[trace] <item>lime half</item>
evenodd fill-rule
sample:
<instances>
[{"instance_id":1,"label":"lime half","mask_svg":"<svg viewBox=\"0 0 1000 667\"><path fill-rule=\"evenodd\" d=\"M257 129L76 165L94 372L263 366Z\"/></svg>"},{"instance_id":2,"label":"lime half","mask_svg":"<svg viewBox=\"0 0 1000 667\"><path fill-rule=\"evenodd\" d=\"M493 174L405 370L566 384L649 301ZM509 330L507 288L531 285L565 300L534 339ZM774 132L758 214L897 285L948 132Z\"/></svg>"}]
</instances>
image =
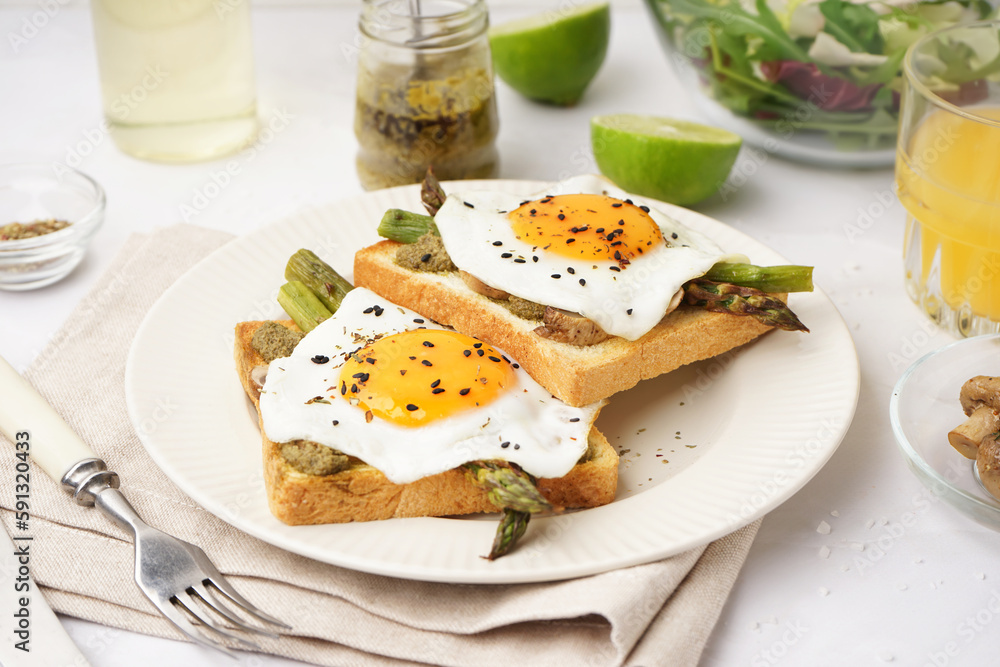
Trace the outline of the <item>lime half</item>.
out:
<instances>
[{"instance_id":1,"label":"lime half","mask_svg":"<svg viewBox=\"0 0 1000 667\"><path fill-rule=\"evenodd\" d=\"M659 117L627 114L595 116L591 120L591 140L596 163L601 172L618 186L629 192L681 205L695 204L715 193L725 180L734 163L742 143L741 136L725 130L696 123Z\"/></svg>"},{"instance_id":2,"label":"lime half","mask_svg":"<svg viewBox=\"0 0 1000 667\"><path fill-rule=\"evenodd\" d=\"M498 25L490 30L490 41L494 65L497 75L510 86L528 98L557 105L570 106L578 101L604 61L610 34L610 6L607 1L568 9L559 9Z\"/></svg>"}]
</instances>

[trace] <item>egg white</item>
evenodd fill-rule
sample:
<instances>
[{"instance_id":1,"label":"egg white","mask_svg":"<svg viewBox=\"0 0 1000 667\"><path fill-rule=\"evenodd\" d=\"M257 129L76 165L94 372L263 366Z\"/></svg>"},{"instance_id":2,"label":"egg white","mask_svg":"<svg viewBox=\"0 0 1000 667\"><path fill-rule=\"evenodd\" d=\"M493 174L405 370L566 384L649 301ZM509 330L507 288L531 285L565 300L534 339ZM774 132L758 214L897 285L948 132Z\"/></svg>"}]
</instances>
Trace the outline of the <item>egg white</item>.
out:
<instances>
[{"instance_id":1,"label":"egg white","mask_svg":"<svg viewBox=\"0 0 1000 667\"><path fill-rule=\"evenodd\" d=\"M498 459L514 462L536 477L559 478L568 472L586 451L589 431L604 401L579 408L566 405L547 392L521 368L514 369L517 382L489 404L415 427L401 426L376 417L367 423L364 410L346 401L337 391L340 369L348 355L372 342L378 336L418 329L445 329L411 310L399 306L366 289L358 287L347 294L336 314L302 338L290 356L270 363L259 401L264 431L270 440L281 443L300 439L314 441L360 459L382 472L391 481L400 485L477 460ZM314 363L317 354L330 358L328 363ZM316 396L328 402L316 402Z\"/></svg>"},{"instance_id":2,"label":"egg white","mask_svg":"<svg viewBox=\"0 0 1000 667\"><path fill-rule=\"evenodd\" d=\"M638 197L624 192L602 177L583 175L559 182L526 199L537 199L549 195L576 194L600 194L649 206L650 215L672 246L660 245L635 258L620 273L610 270L618 263L610 260L596 261L581 258L573 259L550 253L517 238L506 214L519 206L525 197L489 191L455 192L448 197L434 218L444 245L455 265L490 286L531 301L579 313L600 325L607 333L635 341L649 331L663 318L673 297L685 282L702 275L719 261L747 262L743 255L724 252L714 241L674 219ZM528 259L525 263L514 262L517 258ZM508 258L500 257L504 252L513 254Z\"/></svg>"}]
</instances>

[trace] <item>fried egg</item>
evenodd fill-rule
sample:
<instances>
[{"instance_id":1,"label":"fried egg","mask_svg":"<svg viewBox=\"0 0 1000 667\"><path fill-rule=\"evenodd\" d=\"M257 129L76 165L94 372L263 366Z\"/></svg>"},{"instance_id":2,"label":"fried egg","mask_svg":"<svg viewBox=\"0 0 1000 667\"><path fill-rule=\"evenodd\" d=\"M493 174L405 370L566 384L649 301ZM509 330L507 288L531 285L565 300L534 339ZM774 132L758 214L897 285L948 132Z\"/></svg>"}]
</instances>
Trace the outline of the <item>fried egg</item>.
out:
<instances>
[{"instance_id":1,"label":"fried egg","mask_svg":"<svg viewBox=\"0 0 1000 667\"><path fill-rule=\"evenodd\" d=\"M356 457L381 471L391 481L402 485L479 459L512 461L534 476L557 478L566 474L587 450L589 432L603 402L577 408L566 405L546 391L500 349L441 326L366 289L357 288L348 293L336 313L305 336L290 356L272 361L259 397L264 432L271 441L311 440Z\"/></svg>"},{"instance_id":2,"label":"fried egg","mask_svg":"<svg viewBox=\"0 0 1000 667\"><path fill-rule=\"evenodd\" d=\"M744 255L725 253L714 241L615 186L601 177L587 175L564 180L526 199L504 193L481 191L459 192L449 195L434 218L444 245L454 264L489 286L528 300L581 314L599 324L607 333L635 341L661 321L684 283L703 274L719 261L747 261Z\"/></svg>"}]
</instances>

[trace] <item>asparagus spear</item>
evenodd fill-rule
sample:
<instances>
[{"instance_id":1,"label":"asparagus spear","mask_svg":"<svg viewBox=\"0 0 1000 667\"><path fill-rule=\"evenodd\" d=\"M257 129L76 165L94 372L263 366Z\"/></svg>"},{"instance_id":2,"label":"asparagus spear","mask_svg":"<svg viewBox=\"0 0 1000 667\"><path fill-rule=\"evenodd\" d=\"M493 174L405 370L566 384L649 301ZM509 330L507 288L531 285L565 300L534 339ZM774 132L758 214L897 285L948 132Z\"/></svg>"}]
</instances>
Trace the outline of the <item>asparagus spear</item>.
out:
<instances>
[{"instance_id":1,"label":"asparagus spear","mask_svg":"<svg viewBox=\"0 0 1000 667\"><path fill-rule=\"evenodd\" d=\"M291 281L300 281L313 292L328 310L333 314L339 308L342 298L354 287L310 250L300 249L290 257L285 270L285 279Z\"/></svg>"},{"instance_id":2,"label":"asparagus spear","mask_svg":"<svg viewBox=\"0 0 1000 667\"><path fill-rule=\"evenodd\" d=\"M290 281L281 287L276 300L295 322L302 331L308 333L320 323L330 317L331 313L311 290L306 285L299 281Z\"/></svg>"},{"instance_id":3,"label":"asparagus spear","mask_svg":"<svg viewBox=\"0 0 1000 667\"><path fill-rule=\"evenodd\" d=\"M765 292L807 292L813 290L812 277L813 267L792 265L762 267L750 264L720 262L713 266L702 278L715 282L726 283L752 288Z\"/></svg>"},{"instance_id":4,"label":"asparagus spear","mask_svg":"<svg viewBox=\"0 0 1000 667\"><path fill-rule=\"evenodd\" d=\"M487 490L491 501L503 510L503 516L497 531L491 551L487 558L493 560L509 552L525 531L532 514L543 512L560 512L562 508L553 505L541 495L535 485L534 479L515 465L498 461L477 461L464 465L474 483Z\"/></svg>"},{"instance_id":5,"label":"asparagus spear","mask_svg":"<svg viewBox=\"0 0 1000 667\"><path fill-rule=\"evenodd\" d=\"M685 302L691 305L703 307L707 310L754 317L765 324L790 331L809 331L784 302L753 288L701 279L696 279L685 284Z\"/></svg>"},{"instance_id":6,"label":"asparagus spear","mask_svg":"<svg viewBox=\"0 0 1000 667\"><path fill-rule=\"evenodd\" d=\"M383 216L377 231L381 237L403 243L412 243L428 232L439 235L437 228L432 217L399 209L389 209Z\"/></svg>"},{"instance_id":7,"label":"asparagus spear","mask_svg":"<svg viewBox=\"0 0 1000 667\"><path fill-rule=\"evenodd\" d=\"M493 560L507 554L513 547L527 529L531 514L510 509L504 509L489 555L485 558Z\"/></svg>"},{"instance_id":8,"label":"asparagus spear","mask_svg":"<svg viewBox=\"0 0 1000 667\"><path fill-rule=\"evenodd\" d=\"M421 194L421 199L426 209L431 216L434 216L445 202L446 196L439 182L435 176L432 167L428 167L425 177L422 183Z\"/></svg>"}]
</instances>

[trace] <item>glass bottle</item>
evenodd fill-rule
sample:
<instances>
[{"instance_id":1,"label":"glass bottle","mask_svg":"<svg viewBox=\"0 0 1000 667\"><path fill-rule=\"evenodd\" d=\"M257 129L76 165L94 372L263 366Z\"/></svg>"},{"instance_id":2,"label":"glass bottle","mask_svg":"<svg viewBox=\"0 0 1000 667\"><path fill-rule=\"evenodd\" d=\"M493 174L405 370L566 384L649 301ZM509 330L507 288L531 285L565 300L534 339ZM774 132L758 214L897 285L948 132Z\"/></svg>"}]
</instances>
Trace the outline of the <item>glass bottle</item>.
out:
<instances>
[{"instance_id":1,"label":"glass bottle","mask_svg":"<svg viewBox=\"0 0 1000 667\"><path fill-rule=\"evenodd\" d=\"M252 50L249 0L92 0L91 4L104 110L111 136L121 151L148 160L189 162L214 158L241 149L254 139L257 129L256 91Z\"/></svg>"},{"instance_id":2,"label":"glass bottle","mask_svg":"<svg viewBox=\"0 0 1000 667\"><path fill-rule=\"evenodd\" d=\"M430 165L440 180L496 177L498 170L498 157L494 142L498 127L491 58L487 34L488 20L485 0L364 0L359 24L362 40L358 63L357 96L354 125L359 147L356 164L362 186L367 190L419 182Z\"/></svg>"}]
</instances>

